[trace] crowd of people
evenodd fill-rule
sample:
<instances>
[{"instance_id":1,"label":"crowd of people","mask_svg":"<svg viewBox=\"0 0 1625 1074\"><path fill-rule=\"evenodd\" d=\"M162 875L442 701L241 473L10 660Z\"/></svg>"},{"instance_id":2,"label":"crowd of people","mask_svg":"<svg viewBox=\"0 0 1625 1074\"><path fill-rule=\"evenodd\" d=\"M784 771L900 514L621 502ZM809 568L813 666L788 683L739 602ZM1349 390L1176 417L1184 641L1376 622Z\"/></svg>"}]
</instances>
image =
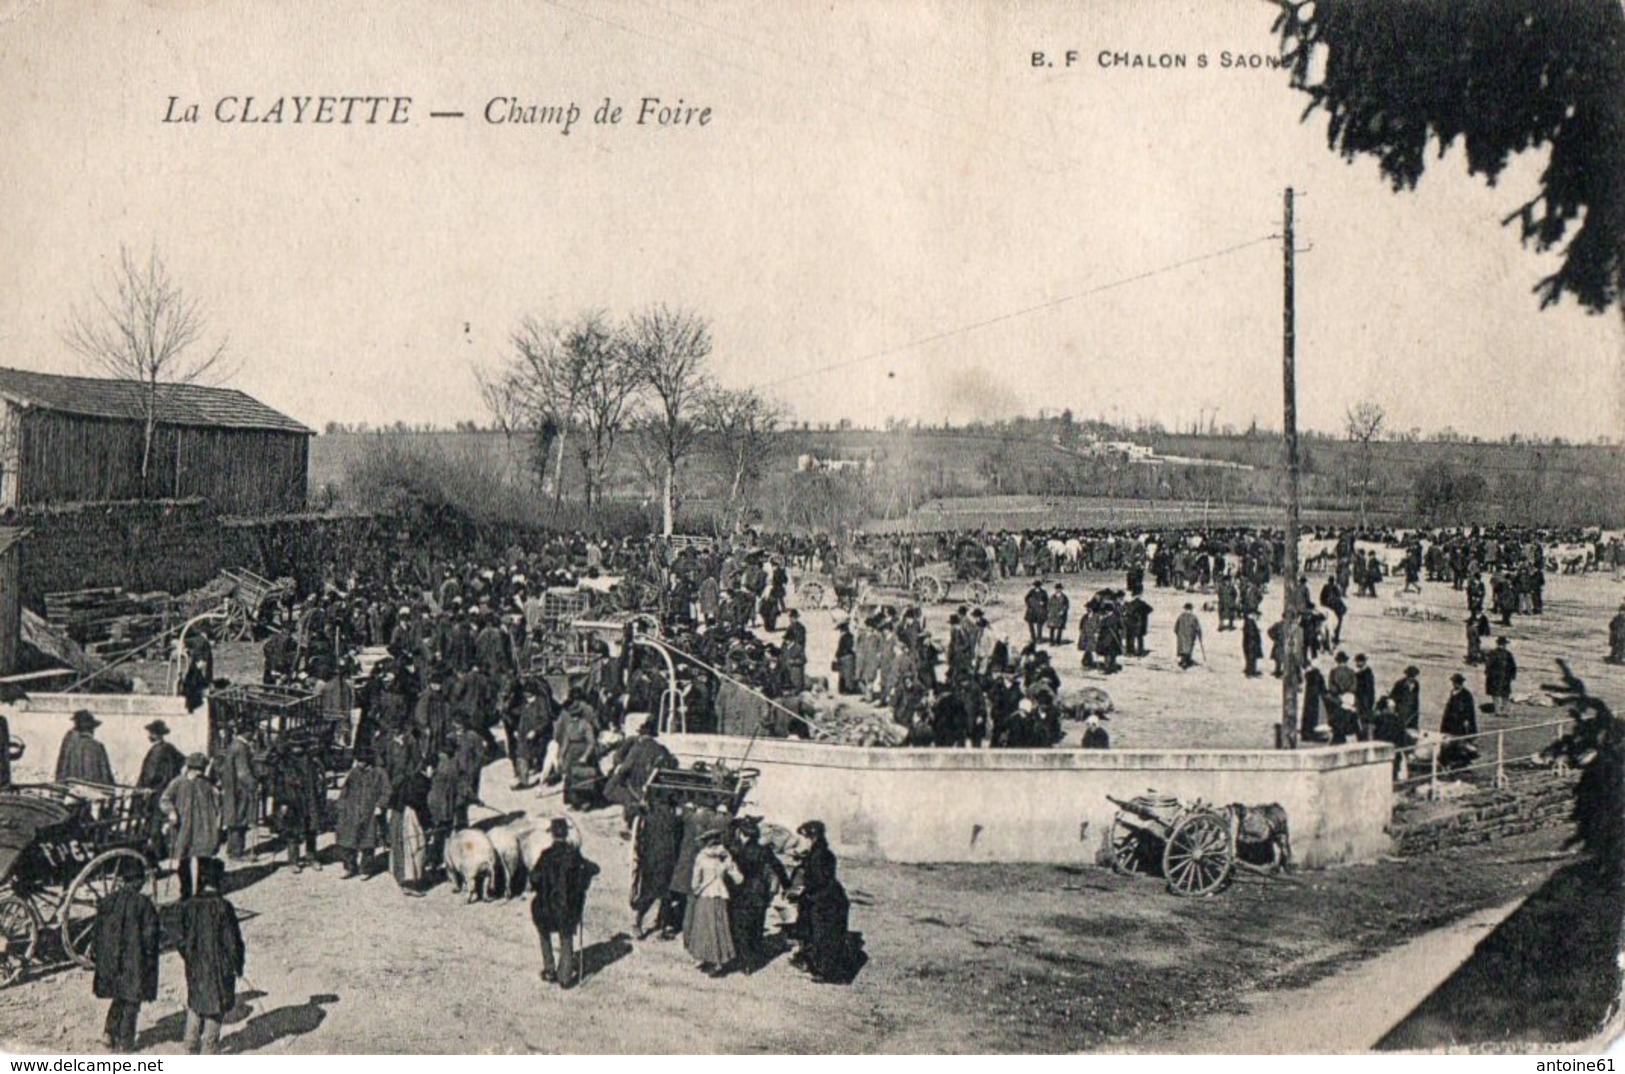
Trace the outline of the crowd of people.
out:
<instances>
[{"instance_id":1,"label":"crowd of people","mask_svg":"<svg viewBox=\"0 0 1625 1074\"><path fill-rule=\"evenodd\" d=\"M207 1051L219 1037L219 1003L243 962L229 906L220 895L219 862L243 857L262 812L296 871L321 868L316 837L331 823L345 879L387 867L409 895L434 883L448 836L469 826L491 759L507 757L515 789L559 794L567 811L620 805L633 851L631 901L635 935L676 939L707 973L752 972L767 961L766 914L775 896L789 893L801 911L785 934L801 944L795 960L820 980L849 980L857 962L833 855L820 822L803 824L794 848L764 841L760 818L733 815L702 797L645 794L652 772L677 764L658 739L659 714L681 710L688 730L727 730L740 698L759 699L788 717L763 718L751 733L807 734L803 694L824 690L887 712L903 745L972 748L1050 747L1062 742L1068 715L1054 658L1073 647L1084 670L1106 676L1147 655L1154 589L1177 593L1169 628L1179 671L1208 661L1195 596L1210 597L1218 631L1240 630L1244 675L1259 676L1267 638L1274 675L1302 674L1301 742L1416 744L1424 705L1420 670L1411 664L1383 691L1371 659L1342 648L1349 600L1375 597L1385 581L1448 583L1465 598L1468 665L1482 665L1488 713L1504 716L1519 672L1507 636L1489 643L1490 619L1544 613L1545 540L1575 535L1494 530L1405 534L1315 534L1308 539L1327 576L1313 600L1307 576L1294 570L1299 621L1260 628L1264 594L1287 573L1278 532L1219 529L1142 534L1053 532L862 537L851 541L749 534L735 540L680 543L574 535L423 567L407 558L371 557L329 571L320 588L265 609L263 683L306 690L345 739L351 763L329 808L330 754L316 737L267 735L250 723L222 727L213 755L181 755L157 720L137 785L151 791L157 854L175 860L183 903L195 906L199 1005L188 1014L187 1045ZM939 638L918 602L875 595L853 581L883 568L914 569L944 556L986 578L1028 576L1015 642L973 603L954 607ZM563 817L530 876L545 979L568 986L579 974L571 938L597 867L583 857ZM631 579L675 669L636 643L639 623L581 636L569 676L553 665L570 624L549 614L549 591L612 586L614 578ZM113 1046L130 1047L138 1004L152 1000L141 895L131 890L105 924L121 970L97 978L98 995L114 1000L106 1031ZM798 581L827 576L846 603L831 619L836 636L829 677L808 671L808 627L795 598ZM1454 673L1443 705L1441 765L1471 764L1480 711L1461 671ZM116 783L91 712L78 712L58 754L57 778ZM217 682L207 639L192 638L180 682L192 709ZM1121 572L1123 586L1068 592L1070 575L1085 570ZM1609 626L1609 660L1625 663L1625 604ZM1082 746L1103 749L1110 741L1098 713L1084 724ZM1296 673L1286 655L1300 636L1304 660Z\"/></svg>"}]
</instances>

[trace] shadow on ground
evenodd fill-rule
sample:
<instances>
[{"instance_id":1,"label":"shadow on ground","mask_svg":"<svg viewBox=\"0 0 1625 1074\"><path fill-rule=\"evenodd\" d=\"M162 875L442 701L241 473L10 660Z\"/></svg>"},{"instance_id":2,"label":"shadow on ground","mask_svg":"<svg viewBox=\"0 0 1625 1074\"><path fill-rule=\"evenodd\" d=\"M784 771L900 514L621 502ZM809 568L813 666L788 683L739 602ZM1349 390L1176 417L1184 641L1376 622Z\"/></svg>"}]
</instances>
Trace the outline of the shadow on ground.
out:
<instances>
[{"instance_id":1,"label":"shadow on ground","mask_svg":"<svg viewBox=\"0 0 1625 1074\"><path fill-rule=\"evenodd\" d=\"M1591 861L1578 861L1556 872L1473 950L1472 954L1453 974L1376 1044L1377 1050L1414 1050L1499 1042L1564 1042L1586 1040L1599 1032L1620 989L1621 922L1625 920L1625 885L1602 876Z\"/></svg>"}]
</instances>

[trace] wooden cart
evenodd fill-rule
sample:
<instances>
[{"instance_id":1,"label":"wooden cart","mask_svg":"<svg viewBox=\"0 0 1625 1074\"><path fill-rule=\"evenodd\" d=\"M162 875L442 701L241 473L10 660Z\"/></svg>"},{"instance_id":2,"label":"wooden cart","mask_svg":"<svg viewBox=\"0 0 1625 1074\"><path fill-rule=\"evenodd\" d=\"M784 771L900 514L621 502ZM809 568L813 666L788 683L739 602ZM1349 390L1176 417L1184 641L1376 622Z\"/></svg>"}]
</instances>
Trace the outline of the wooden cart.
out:
<instances>
[{"instance_id":1,"label":"wooden cart","mask_svg":"<svg viewBox=\"0 0 1625 1074\"><path fill-rule=\"evenodd\" d=\"M23 976L31 965L47 962L56 950L83 968L94 968L95 915L101 899L116 889L126 869L140 877L142 885L156 888L156 867L151 856L155 791L68 781L15 787L0 793L0 985L9 985Z\"/></svg>"},{"instance_id":2,"label":"wooden cart","mask_svg":"<svg viewBox=\"0 0 1625 1074\"><path fill-rule=\"evenodd\" d=\"M242 641L253 639L256 625L265 606L292 593L292 581L287 579L272 581L246 569L226 569L221 572L222 579L231 584L231 590L220 608L225 618L218 632L221 640Z\"/></svg>"},{"instance_id":3,"label":"wooden cart","mask_svg":"<svg viewBox=\"0 0 1625 1074\"><path fill-rule=\"evenodd\" d=\"M1127 800L1106 796L1119 808L1110 830L1111 865L1117 873L1160 873L1166 880L1170 893L1187 896L1206 895L1221 889L1231 878L1237 863L1233 829L1224 812L1209 807L1199 800L1188 806L1175 797L1152 792Z\"/></svg>"}]
</instances>

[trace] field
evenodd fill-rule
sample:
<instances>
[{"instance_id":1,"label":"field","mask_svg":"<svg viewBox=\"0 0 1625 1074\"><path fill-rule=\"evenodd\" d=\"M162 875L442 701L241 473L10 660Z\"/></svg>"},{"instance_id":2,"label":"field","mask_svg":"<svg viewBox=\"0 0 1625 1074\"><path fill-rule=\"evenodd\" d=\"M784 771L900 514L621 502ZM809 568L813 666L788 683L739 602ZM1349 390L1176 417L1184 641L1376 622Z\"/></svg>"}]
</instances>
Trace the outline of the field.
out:
<instances>
[{"instance_id":1,"label":"field","mask_svg":"<svg viewBox=\"0 0 1625 1074\"><path fill-rule=\"evenodd\" d=\"M1232 512L1240 520L1267 520L1283 500L1282 450L1278 438L1266 433L1242 436L1146 435L1132 438L1164 455L1228 463L1245 470L1183 465L1137 465L1087 458L1055 447L1056 425L1045 422L1019 422L1005 427L877 430L787 428L765 470L761 499L768 503L796 494L792 481L799 457L872 461L871 515L893 521L926 501L994 496L1086 497L1140 504L1180 501ZM1415 441L1374 443L1367 461L1359 444L1318 436L1303 440L1303 500L1306 510L1326 519L1356 517L1363 487L1369 519L1414 525L1413 499L1418 476L1433 467L1483 479L1459 517L1471 521L1618 524L1625 495L1625 449L1594 446ZM337 433L315 437L310 452L310 487L317 498L343 493L347 469L384 435L446 453L463 465L493 470L528 488L530 446L523 437L511 440L490 431L427 433ZM624 436L610 459L609 497L648 500L655 489ZM687 463L685 480L691 504L725 495L730 476L702 449ZM582 468L572 449L566 452L564 483L567 497L579 494ZM1052 517L1053 524L1067 524L1064 509Z\"/></svg>"}]
</instances>

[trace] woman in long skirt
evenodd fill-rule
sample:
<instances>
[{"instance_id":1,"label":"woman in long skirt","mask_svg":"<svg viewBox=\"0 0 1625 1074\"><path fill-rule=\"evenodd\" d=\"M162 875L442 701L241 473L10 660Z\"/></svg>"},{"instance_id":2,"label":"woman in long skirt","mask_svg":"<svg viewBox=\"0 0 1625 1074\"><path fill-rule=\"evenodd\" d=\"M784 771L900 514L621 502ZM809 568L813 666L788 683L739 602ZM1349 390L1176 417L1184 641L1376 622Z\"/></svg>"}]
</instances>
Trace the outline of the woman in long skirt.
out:
<instances>
[{"instance_id":1,"label":"woman in long skirt","mask_svg":"<svg viewBox=\"0 0 1625 1074\"><path fill-rule=\"evenodd\" d=\"M728 911L728 880L741 884L743 876L722 843L722 832L713 830L700 834L701 848L695 860L691 893L687 903L684 924L684 944L687 951L707 973L713 976L721 976L733 962L736 954L731 935Z\"/></svg>"}]
</instances>

